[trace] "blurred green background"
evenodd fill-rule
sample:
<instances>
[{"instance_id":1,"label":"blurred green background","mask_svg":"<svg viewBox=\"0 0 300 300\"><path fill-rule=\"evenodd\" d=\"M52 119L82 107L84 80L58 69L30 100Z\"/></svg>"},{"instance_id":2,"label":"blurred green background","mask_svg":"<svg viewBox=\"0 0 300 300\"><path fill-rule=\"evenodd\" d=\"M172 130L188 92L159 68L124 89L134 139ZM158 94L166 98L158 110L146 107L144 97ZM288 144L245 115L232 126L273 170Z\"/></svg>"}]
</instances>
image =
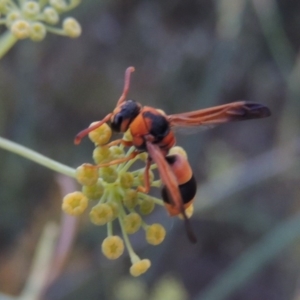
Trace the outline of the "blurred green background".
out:
<instances>
[{"instance_id":1,"label":"blurred green background","mask_svg":"<svg viewBox=\"0 0 300 300\"><path fill-rule=\"evenodd\" d=\"M73 167L92 160L91 155L93 146L86 138L79 147L73 144L74 135L95 120L99 120L112 111L123 88L124 71L129 66L135 66L136 71L132 76L129 97L146 105L162 108L168 114L203 108L243 99L262 103L271 108L272 116L267 119L227 124L190 135L178 133L177 143L186 149L199 185L192 224L199 241L193 246L186 237L182 222L168 217L161 207L149 218L149 222L162 222L169 231L163 245L155 247L146 244L142 235L132 236L132 242L140 257L152 259L152 268L137 280L128 276L129 259L125 253L118 261L110 262L101 253L100 246L107 229L93 227L85 216L79 225L77 237L67 264L58 278L50 287L43 298L48 300L87 299L188 299L215 300L220 299L245 300L264 299L273 300L300 299L300 213L299 169L300 75L300 2L293 0L120 0L102 1L84 0L80 6L69 14L77 18L83 29L82 37L74 40L49 34L43 42L20 41L2 60L0 66L0 135ZM16 295L21 291L30 271L31 260L44 224L50 220L60 221L60 206L63 195L61 179L51 171L24 159L0 149L0 292Z\"/></svg>"}]
</instances>

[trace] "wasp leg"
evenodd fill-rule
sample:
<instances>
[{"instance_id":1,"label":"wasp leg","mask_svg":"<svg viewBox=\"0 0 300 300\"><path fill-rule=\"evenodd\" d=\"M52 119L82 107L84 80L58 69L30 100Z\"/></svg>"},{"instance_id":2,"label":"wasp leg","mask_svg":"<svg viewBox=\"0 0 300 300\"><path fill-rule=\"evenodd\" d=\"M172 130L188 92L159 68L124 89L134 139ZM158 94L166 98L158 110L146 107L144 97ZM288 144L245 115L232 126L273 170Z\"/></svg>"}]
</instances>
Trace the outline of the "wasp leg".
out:
<instances>
[{"instance_id":1,"label":"wasp leg","mask_svg":"<svg viewBox=\"0 0 300 300\"><path fill-rule=\"evenodd\" d=\"M150 181L149 174L150 168L152 161L149 157L147 160L147 161L144 173L144 186L138 186L136 191L148 194L150 190Z\"/></svg>"},{"instance_id":2,"label":"wasp leg","mask_svg":"<svg viewBox=\"0 0 300 300\"><path fill-rule=\"evenodd\" d=\"M97 168L107 167L113 165L123 163L135 158L136 156L140 154L140 152L136 150L134 151L133 151L130 155L123 158L118 159L110 161L111 162L96 165Z\"/></svg>"},{"instance_id":3,"label":"wasp leg","mask_svg":"<svg viewBox=\"0 0 300 300\"><path fill-rule=\"evenodd\" d=\"M131 141L127 141L122 139L119 139L115 140L107 144L103 145L100 146L103 147L109 147L122 144L123 145L126 147L130 147L134 145L133 144Z\"/></svg>"},{"instance_id":4,"label":"wasp leg","mask_svg":"<svg viewBox=\"0 0 300 300\"><path fill-rule=\"evenodd\" d=\"M74 140L74 142L77 146L81 142L82 138L89 134L90 132L98 128L102 125L110 120L112 114L110 112L105 118L98 122L97 122L93 125L79 132L76 136Z\"/></svg>"}]
</instances>

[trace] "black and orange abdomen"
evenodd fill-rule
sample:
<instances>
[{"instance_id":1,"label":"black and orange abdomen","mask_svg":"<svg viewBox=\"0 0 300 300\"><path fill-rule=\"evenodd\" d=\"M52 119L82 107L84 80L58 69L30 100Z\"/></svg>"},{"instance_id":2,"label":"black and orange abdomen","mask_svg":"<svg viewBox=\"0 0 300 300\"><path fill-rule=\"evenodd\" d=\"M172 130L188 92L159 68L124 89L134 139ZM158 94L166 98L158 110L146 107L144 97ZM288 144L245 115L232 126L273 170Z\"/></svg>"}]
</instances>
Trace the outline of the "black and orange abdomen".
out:
<instances>
[{"instance_id":1,"label":"black and orange abdomen","mask_svg":"<svg viewBox=\"0 0 300 300\"><path fill-rule=\"evenodd\" d=\"M174 155L166 156L166 160L170 166L172 171L176 178L183 203L184 209L187 209L192 203L196 194L197 189L197 185L191 168L188 161L184 156L176 154ZM177 215L181 213L179 209L173 205L171 196L169 194L166 185L162 189L162 197L166 208L171 216Z\"/></svg>"}]
</instances>

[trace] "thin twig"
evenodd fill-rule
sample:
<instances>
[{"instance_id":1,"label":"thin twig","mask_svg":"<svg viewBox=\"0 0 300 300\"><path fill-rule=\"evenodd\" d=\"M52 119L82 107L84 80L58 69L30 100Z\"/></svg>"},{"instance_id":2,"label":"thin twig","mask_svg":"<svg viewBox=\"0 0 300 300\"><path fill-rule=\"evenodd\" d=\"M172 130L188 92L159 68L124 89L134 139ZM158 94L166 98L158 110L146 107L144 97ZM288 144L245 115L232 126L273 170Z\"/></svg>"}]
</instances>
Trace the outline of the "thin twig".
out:
<instances>
[{"instance_id":1,"label":"thin twig","mask_svg":"<svg viewBox=\"0 0 300 300\"><path fill-rule=\"evenodd\" d=\"M53 222L46 224L42 235L38 244L36 253L33 261L32 268L25 286L21 294L18 298L18 300L35 300L39 299L39 295L45 284L46 278L52 261L52 257L56 244L56 240L58 232L58 227Z\"/></svg>"},{"instance_id":2,"label":"thin twig","mask_svg":"<svg viewBox=\"0 0 300 300\"><path fill-rule=\"evenodd\" d=\"M43 290L41 292L39 299L43 299L46 292L53 282L59 277L63 270L66 264L70 254L75 239L77 234L79 219L75 217L62 213L62 218L60 227L58 240L56 249L53 253L51 266L49 267L48 274ZM57 175L57 181L60 186L61 191L63 195L71 192L75 190L76 186L74 180L68 177L61 175Z\"/></svg>"}]
</instances>

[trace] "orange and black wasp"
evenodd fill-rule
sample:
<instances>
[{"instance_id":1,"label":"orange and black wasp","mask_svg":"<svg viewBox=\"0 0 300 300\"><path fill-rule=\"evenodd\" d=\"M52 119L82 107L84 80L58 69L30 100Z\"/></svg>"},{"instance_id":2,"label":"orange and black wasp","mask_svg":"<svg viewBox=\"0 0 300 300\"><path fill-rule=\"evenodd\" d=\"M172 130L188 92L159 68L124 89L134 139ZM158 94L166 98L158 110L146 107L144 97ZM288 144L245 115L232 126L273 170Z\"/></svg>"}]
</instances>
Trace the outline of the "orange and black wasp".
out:
<instances>
[{"instance_id":1,"label":"orange and black wasp","mask_svg":"<svg viewBox=\"0 0 300 300\"><path fill-rule=\"evenodd\" d=\"M116 108L104 118L92 126L78 133L75 139L75 144L79 144L83 137L103 124L109 122L113 131L125 133L128 129L132 136L132 141L127 141L120 139L109 143L108 146L112 145L121 144L135 147L135 151L128 156L124 158L114 160L108 163L97 166L102 167L121 163L132 159L142 152L148 152L148 157L144 174L145 187L138 187L138 190L148 193L150 189L149 170L152 162L156 163L160 177L164 185L162 192L163 199L170 215L177 215L181 213L184 217L189 238L195 242L195 237L190 228L187 217L185 213L185 209L192 201L196 192L196 183L187 159L179 155L168 156L169 150L175 145L176 141L173 129L175 127L191 127L207 125L213 125L235 121L239 121L267 117L271 115L270 111L266 106L254 102L240 101L199 110L177 114L167 115L161 110L147 106L143 106L139 103L133 100L127 100L130 84L130 77L135 67L128 67L125 72L125 76L123 92L117 103Z\"/></svg>"}]
</instances>

